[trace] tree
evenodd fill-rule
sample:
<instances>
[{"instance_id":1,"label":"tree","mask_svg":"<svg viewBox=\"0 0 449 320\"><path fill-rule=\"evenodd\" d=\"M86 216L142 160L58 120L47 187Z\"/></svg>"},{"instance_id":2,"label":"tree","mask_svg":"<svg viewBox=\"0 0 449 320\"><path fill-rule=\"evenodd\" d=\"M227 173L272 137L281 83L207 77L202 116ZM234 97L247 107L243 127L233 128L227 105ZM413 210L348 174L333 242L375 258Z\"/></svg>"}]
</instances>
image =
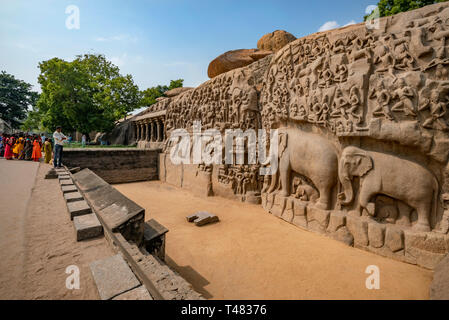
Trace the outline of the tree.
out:
<instances>
[{"instance_id":1,"label":"tree","mask_svg":"<svg viewBox=\"0 0 449 320\"><path fill-rule=\"evenodd\" d=\"M38 97L38 93L31 91L32 85L16 78L12 75L2 71L0 74L0 117L11 125L11 127L17 129L25 118L28 108L34 106Z\"/></svg>"},{"instance_id":2,"label":"tree","mask_svg":"<svg viewBox=\"0 0 449 320\"><path fill-rule=\"evenodd\" d=\"M31 124L34 118L39 118L43 126L52 131L60 124L66 131L76 131L87 134L92 131L107 132L114 128L115 122L140 106L141 94L138 88L134 83L131 75L122 76L118 67L109 62L103 55L86 54L77 56L76 60L69 62L56 58L39 63L41 72L38 79L42 89L42 93L37 103L37 110L29 114Z\"/></svg>"},{"instance_id":3,"label":"tree","mask_svg":"<svg viewBox=\"0 0 449 320\"><path fill-rule=\"evenodd\" d=\"M144 106L149 106L157 102L156 99L163 96L165 92L176 88L183 87L183 79L179 79L177 80L171 80L169 86L164 85L164 86L159 85L155 87L149 88L143 91L142 92L142 98L141 105Z\"/></svg>"},{"instance_id":4,"label":"tree","mask_svg":"<svg viewBox=\"0 0 449 320\"><path fill-rule=\"evenodd\" d=\"M377 6L379 7L380 17L390 16L402 12L404 12L420 8L429 5L437 3L449 1L447 0L380 0ZM369 15L365 16L365 21L369 16Z\"/></svg>"}]
</instances>

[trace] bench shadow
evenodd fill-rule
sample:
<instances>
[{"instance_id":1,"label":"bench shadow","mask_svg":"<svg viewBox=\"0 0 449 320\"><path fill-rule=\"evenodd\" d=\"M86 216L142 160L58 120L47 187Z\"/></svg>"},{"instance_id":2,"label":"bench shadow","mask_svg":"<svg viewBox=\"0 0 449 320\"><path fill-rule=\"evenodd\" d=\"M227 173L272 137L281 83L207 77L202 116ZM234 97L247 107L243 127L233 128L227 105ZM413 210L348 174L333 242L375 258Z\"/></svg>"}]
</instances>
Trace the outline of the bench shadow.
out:
<instances>
[{"instance_id":1,"label":"bench shadow","mask_svg":"<svg viewBox=\"0 0 449 320\"><path fill-rule=\"evenodd\" d=\"M209 299L213 298L212 294L207 291L204 287L210 283L210 282L190 266L180 266L176 264L176 262L167 255L165 257L165 261L169 266L175 270L187 281L191 284L194 290L201 294L204 298Z\"/></svg>"}]
</instances>

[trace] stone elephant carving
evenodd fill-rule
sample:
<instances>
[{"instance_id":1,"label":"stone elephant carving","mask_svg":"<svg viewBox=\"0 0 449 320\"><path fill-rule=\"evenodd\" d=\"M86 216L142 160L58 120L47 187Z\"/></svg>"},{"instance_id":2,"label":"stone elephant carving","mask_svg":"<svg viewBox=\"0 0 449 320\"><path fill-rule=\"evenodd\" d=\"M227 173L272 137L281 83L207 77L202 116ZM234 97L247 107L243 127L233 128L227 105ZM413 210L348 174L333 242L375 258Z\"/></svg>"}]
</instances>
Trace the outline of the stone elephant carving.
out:
<instances>
[{"instance_id":1,"label":"stone elephant carving","mask_svg":"<svg viewBox=\"0 0 449 320\"><path fill-rule=\"evenodd\" d=\"M414 228L418 231L430 231L430 214L436 215L439 187L436 177L429 171L420 165L413 162L390 155L377 152L369 152L352 146L344 149L340 159L339 168L339 178L343 188L343 192L338 195L339 202L343 205L350 205L354 199L354 195L352 183L353 177L360 177L360 182L359 199L356 210L360 215L365 208L371 216L375 216L375 204L371 200L376 194L383 194L404 202L416 210L418 215L418 220Z\"/></svg>"},{"instance_id":2,"label":"stone elephant carving","mask_svg":"<svg viewBox=\"0 0 449 320\"><path fill-rule=\"evenodd\" d=\"M272 177L270 186L267 192L270 193L275 190L280 179L280 195L287 197L291 195L291 170L305 176L311 180L319 192L319 196L316 202L316 207L325 210L329 210L332 203L332 197L333 187L338 183L338 158L336 150L331 142L317 134L309 133L303 131L295 128L284 128L279 130L279 168L276 175Z\"/></svg>"}]
</instances>

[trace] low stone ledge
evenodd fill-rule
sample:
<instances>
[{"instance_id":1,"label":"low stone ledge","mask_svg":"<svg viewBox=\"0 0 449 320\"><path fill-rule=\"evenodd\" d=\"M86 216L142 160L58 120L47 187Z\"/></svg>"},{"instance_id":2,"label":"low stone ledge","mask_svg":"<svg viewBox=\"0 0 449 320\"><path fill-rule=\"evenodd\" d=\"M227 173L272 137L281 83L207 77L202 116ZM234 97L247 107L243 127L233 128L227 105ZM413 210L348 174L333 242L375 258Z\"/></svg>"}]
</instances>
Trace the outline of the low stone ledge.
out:
<instances>
[{"instance_id":1,"label":"low stone ledge","mask_svg":"<svg viewBox=\"0 0 449 320\"><path fill-rule=\"evenodd\" d=\"M391 224L379 223L370 217L353 215L348 212L335 210L331 211L318 209L311 204L290 197L286 198L273 193L269 194L263 193L262 198L262 205L265 210L282 219L306 230L322 234L351 246L393 259L404 262L417 265L427 269L433 270L444 258L449 253L449 235L433 232L416 232L412 228Z\"/></svg>"},{"instance_id":2,"label":"low stone ledge","mask_svg":"<svg viewBox=\"0 0 449 320\"><path fill-rule=\"evenodd\" d=\"M73 175L73 179L86 200L96 213L101 223L112 232L119 232L124 236L126 240L131 241L139 245L143 244L144 224L145 210L126 197L110 185L89 169L85 169Z\"/></svg>"},{"instance_id":3,"label":"low stone ledge","mask_svg":"<svg viewBox=\"0 0 449 320\"><path fill-rule=\"evenodd\" d=\"M90 268L100 296L102 300L108 300L127 292L140 286L140 283L127 264L121 255L117 253L117 255L101 260L95 261L90 264Z\"/></svg>"},{"instance_id":4,"label":"low stone ledge","mask_svg":"<svg viewBox=\"0 0 449 320\"><path fill-rule=\"evenodd\" d=\"M81 241L101 236L103 233L103 227L94 213L85 215L73 217L74 226L76 234L77 241Z\"/></svg>"},{"instance_id":5,"label":"low stone ledge","mask_svg":"<svg viewBox=\"0 0 449 320\"><path fill-rule=\"evenodd\" d=\"M187 281L174 271L169 268L164 262L151 254L149 254L143 249L139 249L135 244L127 242L119 233L112 234L114 242L119 248L135 273L144 284L152 295L154 299L171 300L204 300L201 294L197 293ZM153 290L158 293L155 296Z\"/></svg>"}]
</instances>

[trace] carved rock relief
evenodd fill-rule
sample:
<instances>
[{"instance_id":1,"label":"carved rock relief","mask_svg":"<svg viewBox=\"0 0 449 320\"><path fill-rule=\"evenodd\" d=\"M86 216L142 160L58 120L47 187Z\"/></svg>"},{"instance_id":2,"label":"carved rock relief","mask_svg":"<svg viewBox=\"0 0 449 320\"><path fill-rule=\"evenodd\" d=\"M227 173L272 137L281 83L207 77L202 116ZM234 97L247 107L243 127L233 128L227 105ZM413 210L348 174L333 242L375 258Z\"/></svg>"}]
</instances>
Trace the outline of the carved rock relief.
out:
<instances>
[{"instance_id":1,"label":"carved rock relief","mask_svg":"<svg viewBox=\"0 0 449 320\"><path fill-rule=\"evenodd\" d=\"M280 129L279 170L274 176L258 176L258 167L241 165L230 166L222 165L206 170L213 181L207 188L224 188L243 201L259 203L268 211L297 226L325 234L343 242L390 257L432 268L449 250L448 232L449 228L449 116L447 109L449 102L449 5L442 3L380 20L380 29L368 30L364 24L313 35L293 41L275 54L243 68L224 73L194 89L158 103L167 110L166 121L167 138L171 130L182 128L190 130L195 120L201 121L203 130L216 129L223 133L227 129ZM204 171L205 167L200 165L197 170Z\"/></svg>"}]
</instances>

